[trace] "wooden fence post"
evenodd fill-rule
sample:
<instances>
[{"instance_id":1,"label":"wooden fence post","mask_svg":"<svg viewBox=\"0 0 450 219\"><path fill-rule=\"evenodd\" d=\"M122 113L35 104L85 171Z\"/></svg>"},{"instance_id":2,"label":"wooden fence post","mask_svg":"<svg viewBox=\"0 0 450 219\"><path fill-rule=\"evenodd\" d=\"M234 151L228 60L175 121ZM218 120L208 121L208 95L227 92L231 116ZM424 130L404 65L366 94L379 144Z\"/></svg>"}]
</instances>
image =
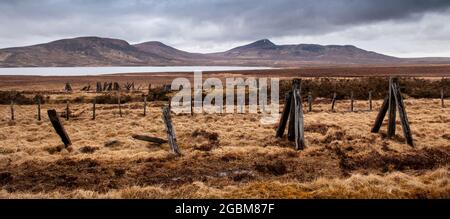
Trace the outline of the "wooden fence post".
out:
<instances>
[{"instance_id":1,"label":"wooden fence post","mask_svg":"<svg viewBox=\"0 0 450 219\"><path fill-rule=\"evenodd\" d=\"M381 108L376 118L375 123L371 131L373 133L378 133L380 129L383 122L385 116L388 110L389 106L389 96L387 96L384 100Z\"/></svg>"},{"instance_id":2,"label":"wooden fence post","mask_svg":"<svg viewBox=\"0 0 450 219\"><path fill-rule=\"evenodd\" d=\"M305 145L304 140L304 130L303 111L303 107L301 97L301 88L298 88L294 90L294 102L295 109L290 109L295 112L295 118L294 116L295 124L295 140L296 150L300 150L304 149Z\"/></svg>"},{"instance_id":3,"label":"wooden fence post","mask_svg":"<svg viewBox=\"0 0 450 219\"><path fill-rule=\"evenodd\" d=\"M13 120L15 120L14 107L14 102L15 101L11 100L11 107L10 105L11 109L11 120L15 121Z\"/></svg>"},{"instance_id":4,"label":"wooden fence post","mask_svg":"<svg viewBox=\"0 0 450 219\"><path fill-rule=\"evenodd\" d=\"M37 117L38 121L41 121L41 99L39 96L37 99Z\"/></svg>"},{"instance_id":5,"label":"wooden fence post","mask_svg":"<svg viewBox=\"0 0 450 219\"><path fill-rule=\"evenodd\" d=\"M178 147L176 140L175 130L173 128L172 122L170 114L170 110L169 110L168 106L164 106L162 110L163 118L164 121L167 134L168 142L171 148L172 152L176 154L177 155L181 155L181 153Z\"/></svg>"},{"instance_id":6,"label":"wooden fence post","mask_svg":"<svg viewBox=\"0 0 450 219\"><path fill-rule=\"evenodd\" d=\"M441 88L441 107L444 108L445 108L444 99L444 88Z\"/></svg>"},{"instance_id":7,"label":"wooden fence post","mask_svg":"<svg viewBox=\"0 0 450 219\"><path fill-rule=\"evenodd\" d=\"M388 126L387 137L390 138L394 136L395 136L396 122L396 106L395 97L392 89L392 85L397 82L397 78L393 78L391 77L389 81L389 109Z\"/></svg>"},{"instance_id":8,"label":"wooden fence post","mask_svg":"<svg viewBox=\"0 0 450 219\"><path fill-rule=\"evenodd\" d=\"M338 93L334 92L332 102L331 110L334 111L335 111L335 108L334 110L336 101L337 95L337 94Z\"/></svg>"},{"instance_id":9,"label":"wooden fence post","mask_svg":"<svg viewBox=\"0 0 450 219\"><path fill-rule=\"evenodd\" d=\"M281 138L282 138L284 133L290 112L291 106L292 93L291 91L285 94L285 103L284 107L280 120L278 128L277 127L276 137Z\"/></svg>"},{"instance_id":10,"label":"wooden fence post","mask_svg":"<svg viewBox=\"0 0 450 219\"><path fill-rule=\"evenodd\" d=\"M372 91L369 91L369 111L372 111Z\"/></svg>"},{"instance_id":11,"label":"wooden fence post","mask_svg":"<svg viewBox=\"0 0 450 219\"><path fill-rule=\"evenodd\" d=\"M92 120L95 120L96 118L96 97L94 97L93 102L93 113Z\"/></svg>"},{"instance_id":12,"label":"wooden fence post","mask_svg":"<svg viewBox=\"0 0 450 219\"><path fill-rule=\"evenodd\" d=\"M97 82L96 85L96 92L98 93L103 91L102 83L101 82Z\"/></svg>"},{"instance_id":13,"label":"wooden fence post","mask_svg":"<svg viewBox=\"0 0 450 219\"><path fill-rule=\"evenodd\" d=\"M411 132L405 108L399 86L398 80L393 80L392 86L391 90L392 89L396 103L398 107L399 115L405 139L406 139L406 143L411 146L414 146Z\"/></svg>"},{"instance_id":14,"label":"wooden fence post","mask_svg":"<svg viewBox=\"0 0 450 219\"><path fill-rule=\"evenodd\" d=\"M147 106L147 97L148 96L144 95L144 111L143 116L145 117L146 116Z\"/></svg>"},{"instance_id":15,"label":"wooden fence post","mask_svg":"<svg viewBox=\"0 0 450 219\"><path fill-rule=\"evenodd\" d=\"M403 132L407 145L414 146L411 132L402 96L400 91L400 87L397 78L390 78L389 85L389 94L385 99L377 117L373 128L372 129L372 133L377 133L381 126L386 113L389 109L388 126L388 138L389 138L395 135L395 112L396 114L395 108L398 107L399 115L401 122Z\"/></svg>"},{"instance_id":16,"label":"wooden fence post","mask_svg":"<svg viewBox=\"0 0 450 219\"><path fill-rule=\"evenodd\" d=\"M72 144L70 139L65 130L62 124L56 111L57 110L52 109L47 111L48 113L49 118L56 132L60 137L66 148L70 146Z\"/></svg>"},{"instance_id":17,"label":"wooden fence post","mask_svg":"<svg viewBox=\"0 0 450 219\"><path fill-rule=\"evenodd\" d=\"M351 96L350 94L351 102L350 111L353 112L354 110L354 93L355 92L351 91Z\"/></svg>"},{"instance_id":18,"label":"wooden fence post","mask_svg":"<svg viewBox=\"0 0 450 219\"><path fill-rule=\"evenodd\" d=\"M194 102L193 98L191 98L190 103L190 113L192 117L194 114Z\"/></svg>"},{"instance_id":19,"label":"wooden fence post","mask_svg":"<svg viewBox=\"0 0 450 219\"><path fill-rule=\"evenodd\" d=\"M67 99L66 104L66 120L69 120L70 111L69 108L69 102Z\"/></svg>"},{"instance_id":20,"label":"wooden fence post","mask_svg":"<svg viewBox=\"0 0 450 219\"><path fill-rule=\"evenodd\" d=\"M292 94L291 107L289 119L288 130L288 140L293 141L295 140L295 102L293 99L295 90L300 89L300 85L301 81L300 79L294 79L292 83Z\"/></svg>"},{"instance_id":21,"label":"wooden fence post","mask_svg":"<svg viewBox=\"0 0 450 219\"><path fill-rule=\"evenodd\" d=\"M312 112L312 104L313 100L312 97L312 93L310 92L308 92L308 111L311 112Z\"/></svg>"}]
</instances>

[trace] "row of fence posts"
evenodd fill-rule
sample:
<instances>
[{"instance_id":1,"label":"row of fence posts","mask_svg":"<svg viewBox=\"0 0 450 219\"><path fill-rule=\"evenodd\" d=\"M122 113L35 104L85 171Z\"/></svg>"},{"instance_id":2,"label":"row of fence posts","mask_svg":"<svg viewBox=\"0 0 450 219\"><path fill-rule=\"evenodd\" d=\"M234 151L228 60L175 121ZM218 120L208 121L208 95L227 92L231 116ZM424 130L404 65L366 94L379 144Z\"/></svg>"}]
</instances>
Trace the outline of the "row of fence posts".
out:
<instances>
[{"instance_id":1,"label":"row of fence posts","mask_svg":"<svg viewBox=\"0 0 450 219\"><path fill-rule=\"evenodd\" d=\"M313 105L313 100L312 92L308 92L308 98L307 96L308 106L308 111L312 113ZM37 120L41 122L41 99L37 97ZM123 117L121 99L120 92L117 95L117 103L120 117ZM331 103L331 111L335 111L336 104L337 98L337 93L334 91ZM440 91L441 107L445 109L445 97L444 90L442 87ZM368 110L371 111L373 110L372 97L372 91L369 91L368 96ZM70 115L70 110L69 101L66 101L65 115L65 119L69 121ZM355 92L351 91L350 96L350 111L354 113L354 93ZM148 105L147 100L148 96L145 95L143 99L144 104L143 111L143 116L147 116L147 107ZM92 119L95 120L96 118L96 98L94 98L92 102L93 107L92 112ZM11 109L10 107L11 115L11 120L15 120L15 111L14 107L15 105L14 101L11 101ZM170 109L170 100L168 108ZM193 111L191 108L191 115ZM192 108L193 103L190 107Z\"/></svg>"}]
</instances>

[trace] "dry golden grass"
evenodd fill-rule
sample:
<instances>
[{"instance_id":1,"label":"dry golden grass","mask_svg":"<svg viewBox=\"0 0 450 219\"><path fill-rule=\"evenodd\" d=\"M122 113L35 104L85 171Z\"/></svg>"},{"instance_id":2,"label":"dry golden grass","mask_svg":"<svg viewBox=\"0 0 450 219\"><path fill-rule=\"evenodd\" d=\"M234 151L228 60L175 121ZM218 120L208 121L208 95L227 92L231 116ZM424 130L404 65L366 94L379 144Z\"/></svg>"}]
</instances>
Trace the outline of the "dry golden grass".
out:
<instances>
[{"instance_id":1,"label":"dry golden grass","mask_svg":"<svg viewBox=\"0 0 450 219\"><path fill-rule=\"evenodd\" d=\"M131 134L143 134L166 138L163 122L161 118L161 103L152 103L147 117L142 116L142 103L125 104L123 108L124 116L119 118L117 107L113 105L98 105L96 121L91 120L91 106L86 104L71 105L73 111L82 112L79 117L64 122L73 144L70 150L56 150L61 143L46 116L46 109L54 108L62 112L65 105L43 105L43 122L36 121L36 106L16 106L16 121L9 121L9 106L0 106L0 198L450 198L450 108L440 109L439 100L423 100L409 99L405 102L416 146L412 148L404 144L399 124L395 139L389 140L384 138L386 126L382 127L381 135L369 133L378 111L367 112L367 102L357 101L355 105L356 112L348 112L349 101L337 102L337 113L330 112L328 103L314 104L314 112L305 112L306 150L295 151L291 142L274 138L276 124L261 125L261 114L189 115L173 115L174 126L183 157L176 157L171 154L167 143L159 146L133 139ZM104 146L109 140L117 140L119 144ZM374 109L378 109L382 101L374 101ZM215 132L219 140L212 140Z\"/></svg>"}]
</instances>

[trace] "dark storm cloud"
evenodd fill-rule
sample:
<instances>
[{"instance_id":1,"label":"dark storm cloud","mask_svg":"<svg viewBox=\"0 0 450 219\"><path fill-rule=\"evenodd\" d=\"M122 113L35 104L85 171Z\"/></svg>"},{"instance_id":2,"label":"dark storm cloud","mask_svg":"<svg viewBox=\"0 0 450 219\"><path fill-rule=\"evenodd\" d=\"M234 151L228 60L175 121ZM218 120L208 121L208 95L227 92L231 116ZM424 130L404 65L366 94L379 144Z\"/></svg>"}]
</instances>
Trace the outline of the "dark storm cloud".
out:
<instances>
[{"instance_id":1,"label":"dark storm cloud","mask_svg":"<svg viewBox=\"0 0 450 219\"><path fill-rule=\"evenodd\" d=\"M34 43L38 40L87 35L94 35L121 38L134 42L149 40L173 41L174 44L193 43L204 41L229 43L254 40L261 38L271 38L295 36L311 36L336 32L349 28L383 22L411 23L419 21L424 15L432 13L449 14L450 1L446 0L291 0L171 0L164 1L124 0L71 0L17 0L2 0L0 4L0 46L19 45Z\"/></svg>"}]
</instances>

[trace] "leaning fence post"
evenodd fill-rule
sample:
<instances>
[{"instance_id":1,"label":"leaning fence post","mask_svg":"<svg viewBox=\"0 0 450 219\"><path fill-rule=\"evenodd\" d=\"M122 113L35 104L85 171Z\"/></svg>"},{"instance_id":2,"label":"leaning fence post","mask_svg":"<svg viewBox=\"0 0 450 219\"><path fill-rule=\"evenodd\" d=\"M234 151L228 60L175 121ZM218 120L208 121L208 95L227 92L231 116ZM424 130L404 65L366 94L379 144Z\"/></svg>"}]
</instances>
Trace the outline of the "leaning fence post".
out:
<instances>
[{"instance_id":1,"label":"leaning fence post","mask_svg":"<svg viewBox=\"0 0 450 219\"><path fill-rule=\"evenodd\" d=\"M337 96L337 94L338 93L334 92L332 102L331 110L334 111L335 111L334 107L335 109L335 104Z\"/></svg>"},{"instance_id":2,"label":"leaning fence post","mask_svg":"<svg viewBox=\"0 0 450 219\"><path fill-rule=\"evenodd\" d=\"M397 83L397 78L390 78L389 83L389 109L388 126L387 137L390 138L394 136L395 136L396 122L396 105L394 93L392 87L392 86L396 81Z\"/></svg>"},{"instance_id":3,"label":"leaning fence post","mask_svg":"<svg viewBox=\"0 0 450 219\"><path fill-rule=\"evenodd\" d=\"M41 100L39 96L37 99L37 117L38 121L41 121Z\"/></svg>"},{"instance_id":4,"label":"leaning fence post","mask_svg":"<svg viewBox=\"0 0 450 219\"><path fill-rule=\"evenodd\" d=\"M170 110L169 110L168 106L164 106L162 110L163 118L164 121L167 134L168 142L171 148L172 152L176 154L177 155L181 155L181 153L178 147L176 140L175 130L173 128L172 122L170 114Z\"/></svg>"},{"instance_id":5,"label":"leaning fence post","mask_svg":"<svg viewBox=\"0 0 450 219\"><path fill-rule=\"evenodd\" d=\"M313 100L312 97L312 93L310 92L308 92L308 108L309 106L308 111L311 112L312 110L312 104Z\"/></svg>"},{"instance_id":6,"label":"leaning fence post","mask_svg":"<svg viewBox=\"0 0 450 219\"><path fill-rule=\"evenodd\" d=\"M62 124L56 111L57 110L52 109L47 111L48 113L49 118L55 130L60 137L66 148L68 147L72 144L70 139L65 130Z\"/></svg>"},{"instance_id":7,"label":"leaning fence post","mask_svg":"<svg viewBox=\"0 0 450 219\"><path fill-rule=\"evenodd\" d=\"M388 110L389 104L389 96L387 96L384 100L380 110L376 118L375 123L371 131L373 133L378 133L378 132L380 129L383 122L385 116Z\"/></svg>"},{"instance_id":8,"label":"leaning fence post","mask_svg":"<svg viewBox=\"0 0 450 219\"><path fill-rule=\"evenodd\" d=\"M400 90L398 80L393 80L392 86L391 90L392 89L398 110L404 136L408 145L413 146L414 146L411 131L409 126L409 122L407 116Z\"/></svg>"},{"instance_id":9,"label":"leaning fence post","mask_svg":"<svg viewBox=\"0 0 450 219\"><path fill-rule=\"evenodd\" d=\"M372 111L372 91L369 91L369 111Z\"/></svg>"},{"instance_id":10,"label":"leaning fence post","mask_svg":"<svg viewBox=\"0 0 450 219\"><path fill-rule=\"evenodd\" d=\"M15 120L14 109L14 102L15 101L11 100L11 107L10 105L11 109L11 120Z\"/></svg>"},{"instance_id":11,"label":"leaning fence post","mask_svg":"<svg viewBox=\"0 0 450 219\"><path fill-rule=\"evenodd\" d=\"M290 115L291 105L292 93L291 91L285 94L285 103L284 107L280 120L278 128L277 127L276 137L281 138L283 137L284 131L286 127L286 125L288 121L289 113Z\"/></svg>"}]
</instances>

